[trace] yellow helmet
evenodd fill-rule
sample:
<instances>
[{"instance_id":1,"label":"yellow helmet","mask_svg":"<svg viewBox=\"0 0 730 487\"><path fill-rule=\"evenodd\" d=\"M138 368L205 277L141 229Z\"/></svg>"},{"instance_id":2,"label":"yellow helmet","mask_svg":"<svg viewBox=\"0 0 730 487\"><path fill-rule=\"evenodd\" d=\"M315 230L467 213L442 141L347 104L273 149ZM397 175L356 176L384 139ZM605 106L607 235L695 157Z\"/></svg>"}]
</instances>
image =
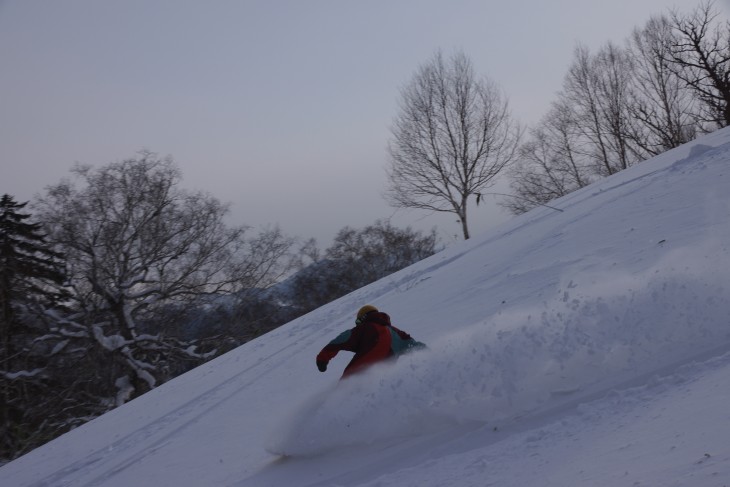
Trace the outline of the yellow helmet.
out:
<instances>
[{"instance_id":1,"label":"yellow helmet","mask_svg":"<svg viewBox=\"0 0 730 487\"><path fill-rule=\"evenodd\" d=\"M378 310L375 306L371 305L365 305L358 310L356 317L356 324L358 324L362 323L366 315L371 312L377 312Z\"/></svg>"}]
</instances>

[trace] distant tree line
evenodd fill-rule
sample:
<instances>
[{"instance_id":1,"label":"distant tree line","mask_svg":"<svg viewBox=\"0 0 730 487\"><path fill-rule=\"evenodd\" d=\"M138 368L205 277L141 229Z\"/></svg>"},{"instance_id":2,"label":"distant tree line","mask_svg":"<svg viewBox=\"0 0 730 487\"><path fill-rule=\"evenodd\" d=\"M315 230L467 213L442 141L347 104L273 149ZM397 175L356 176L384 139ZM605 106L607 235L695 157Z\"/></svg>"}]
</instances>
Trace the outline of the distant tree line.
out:
<instances>
[{"instance_id":1,"label":"distant tree line","mask_svg":"<svg viewBox=\"0 0 730 487\"><path fill-rule=\"evenodd\" d=\"M96 168L77 166L71 171L76 178L49 187L30 207L5 194L0 201L0 460L10 460L212 358L328 302L436 252L436 236L395 228L386 222L378 222L359 231L346 226L323 254L312 239L297 250L297 240L272 227L255 233L250 228L225 225L226 206L210 195L180 188L181 175L171 159L142 151L137 157Z\"/></svg>"},{"instance_id":2,"label":"distant tree line","mask_svg":"<svg viewBox=\"0 0 730 487\"><path fill-rule=\"evenodd\" d=\"M712 2L704 2L689 13L683 14L676 11L651 18L643 27L637 28L622 47L610 42L593 54L583 46L576 48L573 61L564 79L562 89L541 122L530 129L528 140L521 146L517 163L510 168L511 186L516 198L509 198L503 205L515 213L521 213L590 184L598 179L615 173L692 140L698 135L730 125L730 23L720 20Z\"/></svg>"},{"instance_id":3,"label":"distant tree line","mask_svg":"<svg viewBox=\"0 0 730 487\"><path fill-rule=\"evenodd\" d=\"M687 14L676 11L653 17L621 46L610 42L594 53L578 45L560 91L547 114L526 132L512 118L505 95L487 77L477 77L468 58L460 51L446 59L440 51L418 69L409 83L401 91L399 110L393 122L389 146L388 189L385 196L393 206L456 214L466 240L470 237L466 208L474 201L477 205L504 171L510 177L512 194L500 204L517 215L687 142L702 134L730 125L730 23L721 20L712 2L704 2Z\"/></svg>"}]
</instances>

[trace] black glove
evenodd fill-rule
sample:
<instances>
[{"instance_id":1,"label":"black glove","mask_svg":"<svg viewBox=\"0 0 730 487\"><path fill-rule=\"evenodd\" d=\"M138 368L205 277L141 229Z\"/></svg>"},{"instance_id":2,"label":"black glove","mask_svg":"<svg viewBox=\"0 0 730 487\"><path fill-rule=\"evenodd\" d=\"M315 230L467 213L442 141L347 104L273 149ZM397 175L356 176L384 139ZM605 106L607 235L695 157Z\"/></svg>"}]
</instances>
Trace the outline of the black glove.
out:
<instances>
[{"instance_id":1,"label":"black glove","mask_svg":"<svg viewBox=\"0 0 730 487\"><path fill-rule=\"evenodd\" d=\"M328 363L324 361L317 361L316 363L318 368L320 372L325 372L327 368Z\"/></svg>"}]
</instances>

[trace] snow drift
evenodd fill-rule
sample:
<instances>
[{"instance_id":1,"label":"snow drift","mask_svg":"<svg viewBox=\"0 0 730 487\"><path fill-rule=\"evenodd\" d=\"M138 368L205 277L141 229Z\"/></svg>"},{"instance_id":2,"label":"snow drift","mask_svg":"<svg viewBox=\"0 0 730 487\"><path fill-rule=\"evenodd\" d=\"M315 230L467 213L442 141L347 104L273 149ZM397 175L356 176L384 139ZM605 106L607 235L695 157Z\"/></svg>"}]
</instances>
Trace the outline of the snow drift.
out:
<instances>
[{"instance_id":1,"label":"snow drift","mask_svg":"<svg viewBox=\"0 0 730 487\"><path fill-rule=\"evenodd\" d=\"M561 284L553 298L534 307L500 313L437 341L427 350L402 356L397 363L378 366L372 370L321 391L295 409L268 441L267 449L273 453L287 455L315 455L346 446L373 443L432 432L470 422L501 426L531 413L587 400L599 391L632 385L647 375L730 347L729 306L726 271L730 268L728 256L720 257L723 243L709 240L703 246L673 250L644 272L634 273L627 270L578 275Z\"/></svg>"}]
</instances>

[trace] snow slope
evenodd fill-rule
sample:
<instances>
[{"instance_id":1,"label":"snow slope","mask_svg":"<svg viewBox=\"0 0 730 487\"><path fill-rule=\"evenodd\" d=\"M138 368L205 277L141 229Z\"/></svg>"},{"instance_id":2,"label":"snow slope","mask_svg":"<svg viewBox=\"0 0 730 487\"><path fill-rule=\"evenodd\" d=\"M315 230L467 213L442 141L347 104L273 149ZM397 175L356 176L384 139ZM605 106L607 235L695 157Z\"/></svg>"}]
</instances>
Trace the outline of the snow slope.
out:
<instances>
[{"instance_id":1,"label":"snow slope","mask_svg":"<svg viewBox=\"0 0 730 487\"><path fill-rule=\"evenodd\" d=\"M724 129L553 202L560 211L542 207L353 293L210 362L0 468L1 486L486 486L730 486L730 176L730 129ZM350 356L337 356L326 374L318 373L313 358L321 347L352 323L356 308L369 302L390 313L394 322L430 347L340 384L337 378ZM266 450L289 454L282 458Z\"/></svg>"}]
</instances>

